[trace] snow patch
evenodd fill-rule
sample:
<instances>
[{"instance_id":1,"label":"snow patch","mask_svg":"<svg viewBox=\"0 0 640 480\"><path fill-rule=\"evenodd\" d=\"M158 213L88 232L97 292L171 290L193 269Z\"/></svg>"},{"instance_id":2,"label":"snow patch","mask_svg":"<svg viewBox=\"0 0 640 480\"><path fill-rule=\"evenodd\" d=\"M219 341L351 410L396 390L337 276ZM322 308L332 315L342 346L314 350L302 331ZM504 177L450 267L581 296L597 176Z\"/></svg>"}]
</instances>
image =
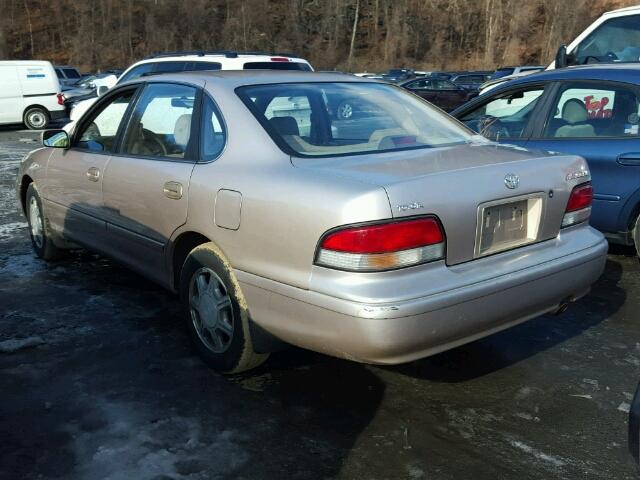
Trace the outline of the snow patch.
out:
<instances>
[{"instance_id":1,"label":"snow patch","mask_svg":"<svg viewBox=\"0 0 640 480\"><path fill-rule=\"evenodd\" d=\"M9 223L0 225L0 241L12 238L16 234L22 229L28 227L28 224L25 222L13 222Z\"/></svg>"},{"instance_id":2,"label":"snow patch","mask_svg":"<svg viewBox=\"0 0 640 480\"><path fill-rule=\"evenodd\" d=\"M18 277L27 277L47 270L46 262L38 259L34 254L23 254L21 255L15 255L6 259L4 265L0 266L0 274L6 274Z\"/></svg>"},{"instance_id":3,"label":"snow patch","mask_svg":"<svg viewBox=\"0 0 640 480\"><path fill-rule=\"evenodd\" d=\"M0 341L0 353L12 353L23 349L37 346L45 343L41 337L37 336L32 336L34 337L30 337L19 339L11 339Z\"/></svg>"},{"instance_id":4,"label":"snow patch","mask_svg":"<svg viewBox=\"0 0 640 480\"><path fill-rule=\"evenodd\" d=\"M560 467L566 465L565 461L557 457L546 454L520 441L514 440L510 440L510 444L514 447L520 450L533 456L538 459L551 464L557 467Z\"/></svg>"}]
</instances>

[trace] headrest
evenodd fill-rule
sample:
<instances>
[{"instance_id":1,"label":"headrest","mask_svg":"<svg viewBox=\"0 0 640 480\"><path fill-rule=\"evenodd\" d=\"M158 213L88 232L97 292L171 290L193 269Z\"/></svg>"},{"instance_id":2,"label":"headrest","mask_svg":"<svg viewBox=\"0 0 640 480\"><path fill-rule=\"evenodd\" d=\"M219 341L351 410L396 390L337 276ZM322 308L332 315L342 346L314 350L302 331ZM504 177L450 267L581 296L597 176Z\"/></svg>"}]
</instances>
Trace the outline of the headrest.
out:
<instances>
[{"instance_id":1,"label":"headrest","mask_svg":"<svg viewBox=\"0 0 640 480\"><path fill-rule=\"evenodd\" d=\"M284 116L282 117L272 117L269 121L278 132L279 134L284 135L293 135L300 136L298 125L294 117L288 116Z\"/></svg>"},{"instance_id":2,"label":"headrest","mask_svg":"<svg viewBox=\"0 0 640 480\"><path fill-rule=\"evenodd\" d=\"M191 123L192 114L182 114L177 120L175 124L174 131L174 139L176 144L182 147L186 147L188 143L190 135Z\"/></svg>"},{"instance_id":3,"label":"headrest","mask_svg":"<svg viewBox=\"0 0 640 480\"><path fill-rule=\"evenodd\" d=\"M577 99L570 99L563 105L562 112L562 119L566 121L571 124L579 123L584 122L588 119L588 114L587 109L583 102Z\"/></svg>"}]
</instances>

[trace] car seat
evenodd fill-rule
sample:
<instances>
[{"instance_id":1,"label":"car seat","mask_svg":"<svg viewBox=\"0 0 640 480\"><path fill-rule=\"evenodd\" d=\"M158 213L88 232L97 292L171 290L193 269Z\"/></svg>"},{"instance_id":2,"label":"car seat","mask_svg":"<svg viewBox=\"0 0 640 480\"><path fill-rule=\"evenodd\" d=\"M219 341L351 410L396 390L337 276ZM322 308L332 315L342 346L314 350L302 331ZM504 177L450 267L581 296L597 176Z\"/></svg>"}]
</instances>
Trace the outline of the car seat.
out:
<instances>
[{"instance_id":1,"label":"car seat","mask_svg":"<svg viewBox=\"0 0 640 480\"><path fill-rule=\"evenodd\" d=\"M273 117L268 121L280 135L291 135L300 136L300 134L297 122L294 117L290 116L284 116L280 117Z\"/></svg>"},{"instance_id":2,"label":"car seat","mask_svg":"<svg viewBox=\"0 0 640 480\"><path fill-rule=\"evenodd\" d=\"M181 152L185 152L188 142L189 142L192 116L191 114L182 114L176 121L174 129L174 141L176 146L180 148Z\"/></svg>"},{"instance_id":3,"label":"car seat","mask_svg":"<svg viewBox=\"0 0 640 480\"><path fill-rule=\"evenodd\" d=\"M562 126L557 129L554 136L557 137L591 137L596 136L595 130L593 126L587 123L588 117L588 112L584 103L577 99L570 99L562 106L562 119L567 122L567 125Z\"/></svg>"}]
</instances>

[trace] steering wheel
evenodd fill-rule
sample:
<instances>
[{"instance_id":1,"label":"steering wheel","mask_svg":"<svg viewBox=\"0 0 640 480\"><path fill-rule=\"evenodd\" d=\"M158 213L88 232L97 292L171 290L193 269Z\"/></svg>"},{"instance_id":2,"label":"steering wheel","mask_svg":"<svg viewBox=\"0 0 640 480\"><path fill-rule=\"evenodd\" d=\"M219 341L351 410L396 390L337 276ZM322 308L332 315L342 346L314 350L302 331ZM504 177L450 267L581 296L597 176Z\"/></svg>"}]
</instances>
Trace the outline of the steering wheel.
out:
<instances>
[{"instance_id":1,"label":"steering wheel","mask_svg":"<svg viewBox=\"0 0 640 480\"><path fill-rule=\"evenodd\" d=\"M147 154L153 156L167 156L168 153L166 147L158 135L148 129L142 128L142 143L145 149Z\"/></svg>"},{"instance_id":2,"label":"steering wheel","mask_svg":"<svg viewBox=\"0 0 640 480\"><path fill-rule=\"evenodd\" d=\"M492 140L497 140L501 137L509 137L509 132L500 119L494 116L490 115L483 115L478 121L478 132L482 135Z\"/></svg>"}]
</instances>

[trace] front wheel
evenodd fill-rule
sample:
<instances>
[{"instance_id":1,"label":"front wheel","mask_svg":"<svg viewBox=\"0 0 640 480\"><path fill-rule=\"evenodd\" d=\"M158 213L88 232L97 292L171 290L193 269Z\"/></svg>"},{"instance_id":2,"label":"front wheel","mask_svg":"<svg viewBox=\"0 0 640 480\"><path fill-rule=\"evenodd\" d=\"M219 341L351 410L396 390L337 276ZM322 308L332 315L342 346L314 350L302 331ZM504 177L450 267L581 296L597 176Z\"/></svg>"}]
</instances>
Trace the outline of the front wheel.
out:
<instances>
[{"instance_id":1,"label":"front wheel","mask_svg":"<svg viewBox=\"0 0 640 480\"><path fill-rule=\"evenodd\" d=\"M41 130L46 128L49 124L50 118L48 111L43 108L39 107L31 107L25 112L24 117L24 122L27 127L32 130Z\"/></svg>"},{"instance_id":2,"label":"front wheel","mask_svg":"<svg viewBox=\"0 0 640 480\"><path fill-rule=\"evenodd\" d=\"M633 231L633 238L636 250L637 255L640 256L640 214L636 220L635 225Z\"/></svg>"},{"instance_id":3,"label":"front wheel","mask_svg":"<svg viewBox=\"0 0 640 480\"><path fill-rule=\"evenodd\" d=\"M182 269L180 283L180 295L186 311L187 328L198 352L207 365L219 372L229 374L237 373L257 367L268 358L268 354L259 354L254 351L249 324L249 317L247 305L238 283L219 249L212 243L206 243L195 248L188 256Z\"/></svg>"},{"instance_id":4,"label":"front wheel","mask_svg":"<svg viewBox=\"0 0 640 480\"><path fill-rule=\"evenodd\" d=\"M62 252L53 242L49 234L46 219L43 213L42 203L34 183L31 183L28 187L26 194L26 210L30 236L33 249L38 256L45 260L53 260L60 257Z\"/></svg>"}]
</instances>

